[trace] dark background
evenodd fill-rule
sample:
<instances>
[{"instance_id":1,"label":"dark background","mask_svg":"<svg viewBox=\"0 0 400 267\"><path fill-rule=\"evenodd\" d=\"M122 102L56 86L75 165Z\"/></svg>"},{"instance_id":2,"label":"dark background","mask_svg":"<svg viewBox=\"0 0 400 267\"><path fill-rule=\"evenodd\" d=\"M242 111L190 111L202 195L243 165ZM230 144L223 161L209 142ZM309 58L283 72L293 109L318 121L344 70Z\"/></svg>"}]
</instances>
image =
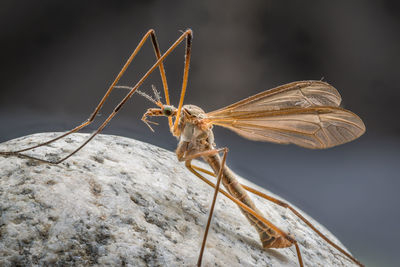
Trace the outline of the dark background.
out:
<instances>
[{"instance_id":1,"label":"dark background","mask_svg":"<svg viewBox=\"0 0 400 267\"><path fill-rule=\"evenodd\" d=\"M194 32L192 61L186 102L198 105L209 111L225 106L253 94L291 81L322 78L336 87L343 97L343 106L358 114L366 123L367 133L355 142L324 151L313 151L297 147L247 141L224 129L214 129L218 146L229 146L228 163L236 172L292 202L330 229L366 266L396 266L398 262L399 218L399 189L400 129L398 117L399 95L400 30L399 1L176 1L27 1L0 1L0 46L1 50L0 71L1 90L0 101L0 142L32 133L48 131L64 131L87 119L138 42L148 29L154 28L163 52L180 35L180 31L190 27ZM140 120L143 113L152 104L136 94L106 129L105 133L131 137L173 150L177 142L169 133L164 118L153 134ZM177 104L182 77L184 44L167 58L165 65L173 102ZM152 47L148 42L120 83L132 86L154 61ZM96 121L101 121L126 92L122 90L116 90ZM151 84L162 90L159 74L155 72L141 89L150 93Z\"/></svg>"}]
</instances>

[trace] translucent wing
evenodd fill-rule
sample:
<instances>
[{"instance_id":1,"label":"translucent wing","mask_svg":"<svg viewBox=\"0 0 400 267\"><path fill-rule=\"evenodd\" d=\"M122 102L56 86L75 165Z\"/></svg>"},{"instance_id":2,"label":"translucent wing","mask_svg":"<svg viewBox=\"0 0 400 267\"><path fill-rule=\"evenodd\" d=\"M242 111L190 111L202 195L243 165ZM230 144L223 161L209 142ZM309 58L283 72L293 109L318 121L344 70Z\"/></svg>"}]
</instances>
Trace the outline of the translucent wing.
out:
<instances>
[{"instance_id":1,"label":"translucent wing","mask_svg":"<svg viewBox=\"0 0 400 267\"><path fill-rule=\"evenodd\" d=\"M227 107L207 114L208 121L213 124L228 128L249 140L264 141L285 144L292 143L303 147L320 149L336 146L356 139L365 132L365 127L362 121L356 114L336 106L340 105L340 96L332 86L323 82L315 81L297 82L284 85L248 98Z\"/></svg>"},{"instance_id":2,"label":"translucent wing","mask_svg":"<svg viewBox=\"0 0 400 267\"><path fill-rule=\"evenodd\" d=\"M282 109L300 107L305 108L315 106L329 106L336 107L340 105L341 97L337 90L332 86L327 83L320 81L299 81L283 85L277 87L260 93L242 100L229 106L208 114L214 117L223 116L225 117L228 113L234 115L235 113L280 110Z\"/></svg>"}]
</instances>

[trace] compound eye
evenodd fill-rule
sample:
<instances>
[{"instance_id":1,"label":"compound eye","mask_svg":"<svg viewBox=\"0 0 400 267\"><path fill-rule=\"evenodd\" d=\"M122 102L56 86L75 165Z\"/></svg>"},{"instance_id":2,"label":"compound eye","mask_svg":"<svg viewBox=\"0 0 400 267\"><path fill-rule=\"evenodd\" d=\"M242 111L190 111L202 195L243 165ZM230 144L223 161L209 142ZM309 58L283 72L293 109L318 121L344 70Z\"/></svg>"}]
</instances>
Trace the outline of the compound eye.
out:
<instances>
[{"instance_id":1,"label":"compound eye","mask_svg":"<svg viewBox=\"0 0 400 267\"><path fill-rule=\"evenodd\" d=\"M162 111L163 113L163 115L167 116L171 116L173 112L171 107L167 106L165 106Z\"/></svg>"}]
</instances>

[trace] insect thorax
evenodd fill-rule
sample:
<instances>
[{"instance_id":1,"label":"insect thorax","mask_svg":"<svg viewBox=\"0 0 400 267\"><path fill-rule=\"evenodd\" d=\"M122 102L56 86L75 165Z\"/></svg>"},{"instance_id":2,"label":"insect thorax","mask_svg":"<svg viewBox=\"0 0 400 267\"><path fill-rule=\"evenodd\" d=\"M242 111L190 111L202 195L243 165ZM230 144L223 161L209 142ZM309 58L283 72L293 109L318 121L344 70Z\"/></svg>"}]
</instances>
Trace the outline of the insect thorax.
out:
<instances>
[{"instance_id":1,"label":"insect thorax","mask_svg":"<svg viewBox=\"0 0 400 267\"><path fill-rule=\"evenodd\" d=\"M185 105L182 109L182 115L179 122L180 134L178 147L176 152L179 158L181 156L196 153L207 150L214 148L214 136L212 131L212 127L205 122L206 115L204 111L200 108L196 106L192 105Z\"/></svg>"}]
</instances>

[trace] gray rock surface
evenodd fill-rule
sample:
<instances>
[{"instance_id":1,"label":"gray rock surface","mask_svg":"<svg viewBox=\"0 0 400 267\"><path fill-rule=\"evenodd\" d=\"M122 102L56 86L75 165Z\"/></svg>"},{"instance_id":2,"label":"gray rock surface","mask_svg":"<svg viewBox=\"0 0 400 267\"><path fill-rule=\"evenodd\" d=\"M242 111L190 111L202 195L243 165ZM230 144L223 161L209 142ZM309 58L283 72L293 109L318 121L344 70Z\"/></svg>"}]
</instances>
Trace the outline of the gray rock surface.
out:
<instances>
[{"instance_id":1,"label":"gray rock surface","mask_svg":"<svg viewBox=\"0 0 400 267\"><path fill-rule=\"evenodd\" d=\"M67 266L195 266L213 192L211 188L186 170L183 163L178 162L174 153L139 141L115 136L99 135L82 150L61 164L51 165L16 157L0 157L0 266L46 266L50 265ZM224 196L219 195L203 261L204 266L298 266L295 248L263 250L258 239L258 235L233 203ZM296 237L300 244L305 266L353 266L351 262L330 246L290 212L253 195L254 202L270 220ZM71 151L89 135L74 134L47 147L35 149L30 155L50 158ZM19 138L0 145L0 151L14 150L43 141L58 135L57 133L45 133ZM339 243L327 230L310 219L319 229L333 240ZM239 178L245 183L267 193L271 193Z\"/></svg>"}]
</instances>

